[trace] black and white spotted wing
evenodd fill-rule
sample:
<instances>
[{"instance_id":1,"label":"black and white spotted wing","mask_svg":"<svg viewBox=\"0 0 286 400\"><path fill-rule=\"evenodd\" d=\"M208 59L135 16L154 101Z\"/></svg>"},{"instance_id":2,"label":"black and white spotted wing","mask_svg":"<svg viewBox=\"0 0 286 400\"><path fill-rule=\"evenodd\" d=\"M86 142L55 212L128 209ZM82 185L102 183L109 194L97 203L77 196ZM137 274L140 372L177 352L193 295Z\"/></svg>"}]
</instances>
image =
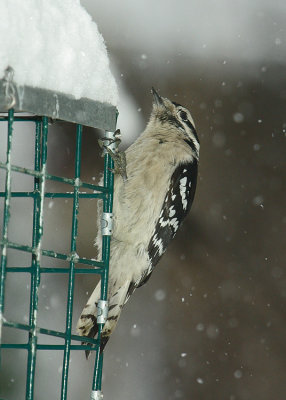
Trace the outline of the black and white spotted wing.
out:
<instances>
[{"instance_id":1,"label":"black and white spotted wing","mask_svg":"<svg viewBox=\"0 0 286 400\"><path fill-rule=\"evenodd\" d=\"M169 243L175 235L179 227L189 211L191 207L194 197L196 188L198 168L197 161L195 158L191 163L179 165L174 172L171 178L169 188L164 200L159 218L156 224L155 229L148 246L148 253L150 261L150 267L142 277L140 281L136 286L139 287L146 283L150 277L153 269L167 249Z\"/></svg>"}]
</instances>

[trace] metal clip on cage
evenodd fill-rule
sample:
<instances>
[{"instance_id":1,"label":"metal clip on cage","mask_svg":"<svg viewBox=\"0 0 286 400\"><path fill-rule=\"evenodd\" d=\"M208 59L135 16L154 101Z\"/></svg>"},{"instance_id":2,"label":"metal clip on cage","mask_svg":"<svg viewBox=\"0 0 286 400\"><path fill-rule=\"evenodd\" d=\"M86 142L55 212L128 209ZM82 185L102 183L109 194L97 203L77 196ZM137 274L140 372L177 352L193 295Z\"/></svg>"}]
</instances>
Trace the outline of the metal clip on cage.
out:
<instances>
[{"instance_id":1,"label":"metal clip on cage","mask_svg":"<svg viewBox=\"0 0 286 400\"><path fill-rule=\"evenodd\" d=\"M107 315L107 295L111 229L113 194L113 161L107 152L104 156L104 178L103 187L81 181L81 161L84 156L81 150L83 125L105 130L107 140L114 139L113 133L116 128L117 110L114 106L86 99L75 100L72 96L27 86L20 86L13 82L13 70L9 67L0 83L0 128L7 126L7 139L6 160L0 160L0 167L5 173L5 189L0 194L0 200L4 198L2 225L2 233L0 237L1 257L0 292L0 331L1 353L9 349L16 351L20 349L26 350L28 355L27 359L26 378L26 400L39 398L35 392L36 363L38 351L48 350L63 351L63 363L60 394L60 400L67 400L70 354L74 350L95 350L96 354L93 378L90 389L90 399L102 399L101 385L103 356L99 348L101 331ZM75 276L82 273L91 275L95 273L101 275L102 288L100 310L98 317L99 331L97 339L85 338L72 334L72 319ZM65 331L62 332L44 328L39 325L38 310L39 296L41 292L40 281L41 274L56 274L65 273L68 277L68 286ZM74 177L54 176L47 171L48 151L48 117L74 123L76 131L76 141ZM103 219L106 225L102 232L102 261L96 261L77 254L77 238L79 211L79 200L86 198L103 199ZM70 250L66 255L51 249L43 248L42 241L43 230L45 226L44 199L55 198L72 198L73 204ZM23 323L5 318L5 298L9 289L6 284L7 274L27 273L30 277L30 301L28 323ZM33 225L32 246L10 240L11 234L10 227L11 201L13 197L33 199L32 227ZM14 158L15 163L11 163L13 127L20 122L24 124L33 122L35 126L34 168L29 169L19 166ZM14 171L34 178L34 191L17 192L12 185ZM30 255L30 267L12 266L9 262L9 249ZM71 186L71 192L52 193L46 190L46 181L60 182ZM64 268L42 267L42 256L66 261L70 266ZM25 334L27 340L20 343L9 342L9 330L16 330ZM56 345L47 343L50 336L62 339L64 343ZM38 334L44 335L47 339L43 345L38 342ZM90 189L90 194L79 189ZM5 364L0 366L5 370Z\"/></svg>"}]
</instances>

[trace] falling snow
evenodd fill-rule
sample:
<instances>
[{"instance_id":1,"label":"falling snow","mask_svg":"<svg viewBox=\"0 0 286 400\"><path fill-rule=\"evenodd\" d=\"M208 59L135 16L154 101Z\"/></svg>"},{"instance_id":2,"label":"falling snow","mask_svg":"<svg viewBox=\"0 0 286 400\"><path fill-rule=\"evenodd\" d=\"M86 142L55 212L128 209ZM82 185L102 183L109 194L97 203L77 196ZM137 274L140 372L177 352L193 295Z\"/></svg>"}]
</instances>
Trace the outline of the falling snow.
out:
<instances>
[{"instance_id":1,"label":"falling snow","mask_svg":"<svg viewBox=\"0 0 286 400\"><path fill-rule=\"evenodd\" d=\"M163 301L166 297L166 292L164 290L160 289L159 289L155 292L154 296L157 301Z\"/></svg>"},{"instance_id":2,"label":"falling snow","mask_svg":"<svg viewBox=\"0 0 286 400\"><path fill-rule=\"evenodd\" d=\"M263 196L262 195L258 195L254 197L252 201L255 206L261 206L263 204L264 200Z\"/></svg>"},{"instance_id":3,"label":"falling snow","mask_svg":"<svg viewBox=\"0 0 286 400\"><path fill-rule=\"evenodd\" d=\"M200 332L204 331L205 327L204 328L204 324L200 323L196 325L196 330Z\"/></svg>"},{"instance_id":4,"label":"falling snow","mask_svg":"<svg viewBox=\"0 0 286 400\"><path fill-rule=\"evenodd\" d=\"M234 373L234 377L237 379L240 379L242 376L242 371L238 369L238 371L237 369Z\"/></svg>"},{"instance_id":5,"label":"falling snow","mask_svg":"<svg viewBox=\"0 0 286 400\"><path fill-rule=\"evenodd\" d=\"M132 326L130 332L131 336L136 337L140 336L141 332L141 331L140 327L136 324L132 324L134 325Z\"/></svg>"},{"instance_id":6,"label":"falling snow","mask_svg":"<svg viewBox=\"0 0 286 400\"><path fill-rule=\"evenodd\" d=\"M237 111L234 115L233 113L233 118L234 122L239 123L245 122L244 121L244 115L242 113L238 112Z\"/></svg>"}]
</instances>

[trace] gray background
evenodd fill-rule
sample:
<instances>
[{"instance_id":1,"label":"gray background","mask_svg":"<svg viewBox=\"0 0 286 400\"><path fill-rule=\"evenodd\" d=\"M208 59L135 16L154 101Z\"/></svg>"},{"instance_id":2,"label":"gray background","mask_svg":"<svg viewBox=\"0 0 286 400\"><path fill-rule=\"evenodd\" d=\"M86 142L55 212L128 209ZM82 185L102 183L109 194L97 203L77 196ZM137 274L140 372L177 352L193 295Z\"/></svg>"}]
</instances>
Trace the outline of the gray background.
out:
<instances>
[{"instance_id":1,"label":"gray background","mask_svg":"<svg viewBox=\"0 0 286 400\"><path fill-rule=\"evenodd\" d=\"M286 295L285 251L285 150L286 130L285 109L286 92L285 73L285 3L280 0L271 5L269 1L187 1L101 2L84 0L83 4L94 17L106 41L112 64L121 91L119 127L123 133L123 149L144 129L151 109L151 86L157 88L161 94L188 107L193 115L201 142L201 153L198 186L195 201L189 216L146 286L136 292L125 308L117 328L105 351L103 388L106 399L158 399L250 400L286 399L285 299ZM64 276L44 277L41 282L40 301L40 325L52 329L64 329L67 280ZM68 252L72 203L58 200L46 203L44 247ZM71 176L73 172L74 131L71 125L51 126L48 171L53 174ZM58 398L62 354L40 352L36 380L36 399ZM3 397L15 400L24 399L26 353L5 351L6 368L3 375ZM21 280L11 277L7 281L7 317L24 323L28 313L29 279L23 275ZM72 353L69 399L88 399L94 358L86 362L82 353ZM94 257L93 240L95 233L96 203L82 200L80 207L79 242L78 254ZM83 154L83 179L93 182L102 165L97 146L98 132L87 128L84 133ZM25 215L15 199L12 221L14 228L10 239L29 242L31 204L27 202ZM14 163L29 166L33 156L28 143L34 140L31 128L15 132ZM74 309L74 325L95 283L85 276L77 279ZM32 181L15 175L14 182L17 191L32 185ZM29 258L11 253L12 264L29 265ZM6 331L10 341L16 334ZM51 266L51 260L43 260L45 265ZM4 156L4 144L1 151L2 160ZM52 183L50 189L59 189ZM0 181L3 186L3 172Z\"/></svg>"}]
</instances>

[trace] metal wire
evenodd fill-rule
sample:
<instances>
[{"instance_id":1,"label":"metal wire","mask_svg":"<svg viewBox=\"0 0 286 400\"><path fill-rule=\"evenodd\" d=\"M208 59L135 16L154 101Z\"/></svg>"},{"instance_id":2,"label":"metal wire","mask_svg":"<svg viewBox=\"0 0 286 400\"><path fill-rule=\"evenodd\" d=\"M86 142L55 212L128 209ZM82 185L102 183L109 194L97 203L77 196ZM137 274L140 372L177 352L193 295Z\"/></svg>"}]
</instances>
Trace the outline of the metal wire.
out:
<instances>
[{"instance_id":1,"label":"metal wire","mask_svg":"<svg viewBox=\"0 0 286 400\"><path fill-rule=\"evenodd\" d=\"M0 192L0 197L4 198L3 224L2 237L0 241L1 251L0 295L0 339L1 349L0 353L6 349L27 349L26 392L26 400L34 400L34 393L37 352L41 350L48 350L63 351L63 363L61 385L61 400L67 400L69 375L70 355L71 350L94 350L96 353L93 378L90 389L91 397L95 394L102 396L101 387L103 356L100 352L100 340L103 324L99 324L98 336L96 339L86 338L72 334L72 318L75 278L75 274L101 274L102 292L101 300L106 301L107 297L110 246L110 235L103 235L102 257L101 261L77 256L77 249L79 198L103 199L103 212L112 214L113 192L113 162L109 154L104 155L104 182L102 187L81 181L81 165L82 125L76 125L76 136L75 169L74 178L69 178L50 175L47 171L48 118L36 116L23 117L15 116L12 108L6 116L1 116L0 121L8 121L6 162L0 162L0 168L6 172L5 191ZM39 288L41 274L51 274L66 273L68 277L68 288L65 332L61 332L40 327L38 323L38 314ZM73 198L72 222L70 252L66 254L57 252L52 249L42 249L42 240L44 225L44 198ZM7 273L30 273L31 281L29 319L27 325L6 319L4 311L5 301L5 286ZM10 203L12 197L33 199L33 227L32 246L16 243L9 240ZM13 128L13 123L31 121L35 123L35 152L34 169L28 169L11 164ZM34 190L25 192L11 191L11 175L13 171L34 177ZM31 265L27 267L17 266L10 267L7 263L7 249L12 249L31 254ZM1 337L2 326L8 328L19 330L28 334L27 343L2 343ZM70 192L45 192L45 185L48 180L60 182L71 185L72 189ZM43 267L41 260L42 256L68 261L70 266L63 268ZM38 344L38 334L64 339L64 344ZM92 189L92 193L81 192L82 189ZM76 264L85 264L82 268L75 268Z\"/></svg>"}]
</instances>

